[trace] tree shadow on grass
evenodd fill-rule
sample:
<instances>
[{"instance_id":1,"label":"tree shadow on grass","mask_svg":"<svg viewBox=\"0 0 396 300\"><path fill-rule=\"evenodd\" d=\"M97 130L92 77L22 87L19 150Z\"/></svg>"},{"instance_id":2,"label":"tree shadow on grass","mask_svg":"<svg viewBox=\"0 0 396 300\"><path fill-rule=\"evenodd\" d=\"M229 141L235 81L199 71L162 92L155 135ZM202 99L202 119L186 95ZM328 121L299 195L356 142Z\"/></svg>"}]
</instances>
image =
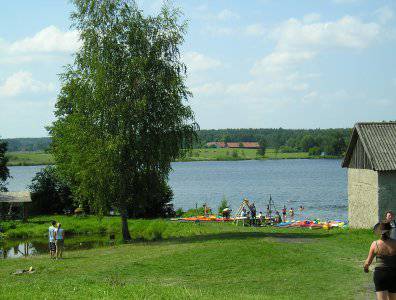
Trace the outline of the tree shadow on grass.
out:
<instances>
[{"instance_id":1,"label":"tree shadow on grass","mask_svg":"<svg viewBox=\"0 0 396 300\"><path fill-rule=\"evenodd\" d=\"M335 236L341 234L341 233L324 234L316 233L289 232L285 233L281 232L224 232L226 233L206 234L198 235L186 237L171 237L164 239L159 239L151 241L145 240L135 240L131 243L139 242L150 243L160 243L164 242L171 243L169 242L180 243L191 243L208 241L219 240L236 240L257 239L261 239L266 238L271 240L269 241L279 242L302 243L307 242L312 242L319 239L323 239Z\"/></svg>"}]
</instances>

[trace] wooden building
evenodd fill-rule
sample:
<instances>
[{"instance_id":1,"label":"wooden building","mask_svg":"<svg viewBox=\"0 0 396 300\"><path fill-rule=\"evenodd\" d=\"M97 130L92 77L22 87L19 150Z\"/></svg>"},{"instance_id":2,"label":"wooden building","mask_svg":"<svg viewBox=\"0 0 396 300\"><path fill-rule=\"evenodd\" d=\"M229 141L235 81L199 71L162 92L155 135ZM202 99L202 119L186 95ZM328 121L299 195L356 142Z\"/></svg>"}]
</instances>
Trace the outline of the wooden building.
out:
<instances>
[{"instance_id":1,"label":"wooden building","mask_svg":"<svg viewBox=\"0 0 396 300\"><path fill-rule=\"evenodd\" d=\"M21 206L22 217L24 221L27 221L28 215L28 203L32 202L29 192L4 192L0 193L0 204L7 204L9 212L11 212L13 207L17 206Z\"/></svg>"},{"instance_id":2,"label":"wooden building","mask_svg":"<svg viewBox=\"0 0 396 300\"><path fill-rule=\"evenodd\" d=\"M378 221L383 219L386 211L389 210L396 212L396 122L382 122L380 123L358 123L354 126L351 139L343 162L341 167L348 168L348 213L349 223L351 228L372 228Z\"/></svg>"}]
</instances>

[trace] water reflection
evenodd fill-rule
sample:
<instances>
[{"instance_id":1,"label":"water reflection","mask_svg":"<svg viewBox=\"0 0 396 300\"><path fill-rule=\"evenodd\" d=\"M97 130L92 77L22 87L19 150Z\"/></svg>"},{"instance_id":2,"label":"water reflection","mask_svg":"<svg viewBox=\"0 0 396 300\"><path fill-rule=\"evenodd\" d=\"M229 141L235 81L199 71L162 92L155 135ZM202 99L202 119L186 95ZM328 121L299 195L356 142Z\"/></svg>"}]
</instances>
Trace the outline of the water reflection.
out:
<instances>
[{"instance_id":1,"label":"water reflection","mask_svg":"<svg viewBox=\"0 0 396 300\"><path fill-rule=\"evenodd\" d=\"M2 243L0 243L0 259L7 259L20 258L35 255L41 254L45 254L49 253L48 243L46 239L38 240L31 240L29 241L18 239L14 240L6 240ZM64 250L67 251L80 250L84 250L115 245L116 241L114 239L110 239L106 236L97 236L87 236L75 237L65 240Z\"/></svg>"},{"instance_id":2,"label":"water reflection","mask_svg":"<svg viewBox=\"0 0 396 300\"><path fill-rule=\"evenodd\" d=\"M4 259L7 258L18 258L26 256L35 255L37 252L36 248L29 242L24 242L11 247L1 247L0 245L0 257Z\"/></svg>"}]
</instances>

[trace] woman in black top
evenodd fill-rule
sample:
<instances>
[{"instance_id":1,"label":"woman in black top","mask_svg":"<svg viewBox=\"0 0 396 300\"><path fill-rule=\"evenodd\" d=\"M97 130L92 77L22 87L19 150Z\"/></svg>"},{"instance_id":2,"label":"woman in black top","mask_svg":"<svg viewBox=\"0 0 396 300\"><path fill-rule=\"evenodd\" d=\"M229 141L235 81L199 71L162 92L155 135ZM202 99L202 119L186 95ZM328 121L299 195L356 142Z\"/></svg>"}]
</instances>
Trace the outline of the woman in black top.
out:
<instances>
[{"instance_id":1,"label":"woman in black top","mask_svg":"<svg viewBox=\"0 0 396 300\"><path fill-rule=\"evenodd\" d=\"M370 249L368 256L364 264L364 271L367 273L372 262L376 258L374 274L374 282L377 299L383 299L396 300L396 241L390 239L390 231L391 227L389 223L381 222L380 227L381 238L372 243Z\"/></svg>"}]
</instances>

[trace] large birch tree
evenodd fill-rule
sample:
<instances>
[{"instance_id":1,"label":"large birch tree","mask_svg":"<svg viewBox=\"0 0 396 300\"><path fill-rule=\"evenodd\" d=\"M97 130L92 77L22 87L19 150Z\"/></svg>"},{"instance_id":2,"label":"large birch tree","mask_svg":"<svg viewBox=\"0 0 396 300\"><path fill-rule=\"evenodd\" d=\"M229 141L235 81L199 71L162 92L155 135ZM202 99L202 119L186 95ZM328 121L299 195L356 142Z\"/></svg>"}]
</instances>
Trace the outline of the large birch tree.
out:
<instances>
[{"instance_id":1,"label":"large birch tree","mask_svg":"<svg viewBox=\"0 0 396 300\"><path fill-rule=\"evenodd\" d=\"M186 68L181 59L180 50L187 25L180 21L180 12L167 4L157 16L145 16L133 0L73 0L76 9L72 14L73 25L80 33L82 45L75 55L74 63L67 66L61 75L62 87L56 103L56 120L49 129L53 139L53 151L59 171L70 183L76 198L86 202L96 213L101 214L110 206L118 208L122 221L122 232L124 240L130 240L127 220L129 207L136 201L139 193L136 188L150 189L150 187L141 187L142 182L141 177L154 176L165 182L171 169L171 162L191 148L195 138L196 125L192 111L187 102L191 95L185 84Z\"/></svg>"}]
</instances>

